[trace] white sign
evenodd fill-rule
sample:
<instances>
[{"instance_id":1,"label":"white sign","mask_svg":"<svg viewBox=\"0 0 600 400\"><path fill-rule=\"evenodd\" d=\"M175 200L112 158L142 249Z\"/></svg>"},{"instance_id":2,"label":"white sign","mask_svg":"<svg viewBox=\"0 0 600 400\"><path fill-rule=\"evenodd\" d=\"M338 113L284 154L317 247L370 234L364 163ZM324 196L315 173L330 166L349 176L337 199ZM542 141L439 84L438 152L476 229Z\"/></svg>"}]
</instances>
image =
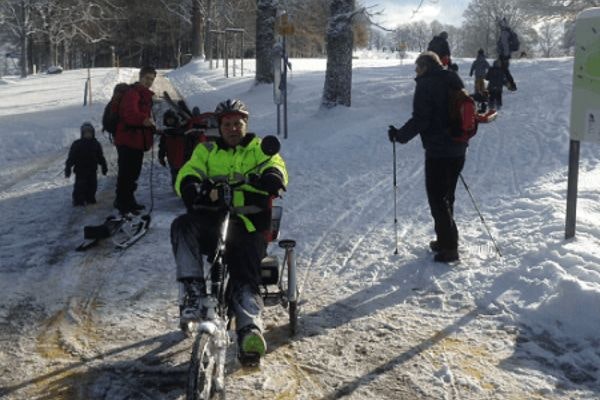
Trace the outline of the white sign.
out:
<instances>
[{"instance_id":1,"label":"white sign","mask_svg":"<svg viewBox=\"0 0 600 400\"><path fill-rule=\"evenodd\" d=\"M575 29L576 37L576 48L574 64L572 102L571 106L570 135L572 140L600 142L600 7L585 10L577 16Z\"/></svg>"}]
</instances>

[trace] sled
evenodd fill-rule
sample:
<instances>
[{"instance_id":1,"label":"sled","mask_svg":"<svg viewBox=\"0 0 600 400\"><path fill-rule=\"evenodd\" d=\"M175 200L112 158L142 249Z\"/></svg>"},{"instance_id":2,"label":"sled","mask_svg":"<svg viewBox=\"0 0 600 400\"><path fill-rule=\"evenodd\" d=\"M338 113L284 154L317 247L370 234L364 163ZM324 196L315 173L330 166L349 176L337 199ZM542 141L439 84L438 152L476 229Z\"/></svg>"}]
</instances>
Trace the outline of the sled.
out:
<instances>
[{"instance_id":1,"label":"sled","mask_svg":"<svg viewBox=\"0 0 600 400\"><path fill-rule=\"evenodd\" d=\"M477 121L480 123L487 123L491 122L495 120L498 114L496 110L491 109L486 112L482 114L477 114Z\"/></svg>"},{"instance_id":2,"label":"sled","mask_svg":"<svg viewBox=\"0 0 600 400\"><path fill-rule=\"evenodd\" d=\"M108 238L112 238L113 244L120 249L126 249L141 238L147 232L150 222L150 215L139 216L131 214L116 216L110 215L101 225L89 225L84 227L84 241L74 250L79 251L85 251L97 245L103 240Z\"/></svg>"}]
</instances>

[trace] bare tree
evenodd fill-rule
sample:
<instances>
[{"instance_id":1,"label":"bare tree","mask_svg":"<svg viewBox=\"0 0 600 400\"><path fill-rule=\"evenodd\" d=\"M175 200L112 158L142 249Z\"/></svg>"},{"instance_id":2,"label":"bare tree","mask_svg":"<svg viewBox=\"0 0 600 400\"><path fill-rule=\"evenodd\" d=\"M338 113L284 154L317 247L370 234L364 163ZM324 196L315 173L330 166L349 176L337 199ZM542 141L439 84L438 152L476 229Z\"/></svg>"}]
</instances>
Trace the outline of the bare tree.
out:
<instances>
[{"instance_id":1,"label":"bare tree","mask_svg":"<svg viewBox=\"0 0 600 400\"><path fill-rule=\"evenodd\" d=\"M35 0L3 0L0 4L0 23L11 35L18 43L18 47L20 52L20 73L22 78L28 76L29 67L28 63L29 43L30 36L34 33L35 29L33 24L32 11Z\"/></svg>"},{"instance_id":2,"label":"bare tree","mask_svg":"<svg viewBox=\"0 0 600 400\"><path fill-rule=\"evenodd\" d=\"M600 0L527 0L518 0L519 7L530 15L546 19L551 18L565 18L571 20L573 20L578 13L588 8L600 6Z\"/></svg>"},{"instance_id":3,"label":"bare tree","mask_svg":"<svg viewBox=\"0 0 600 400\"><path fill-rule=\"evenodd\" d=\"M505 0L501 3L496 0L472 0L465 11L464 14L465 21L462 28L465 33L461 53L475 55L480 47L484 49L485 53L489 55L495 54L497 40L499 33L497 21L505 17L508 22L509 26L519 34L522 46L527 46L528 40L528 36L532 34L531 30L528 26L526 16L522 11L520 4L520 0Z\"/></svg>"},{"instance_id":4,"label":"bare tree","mask_svg":"<svg viewBox=\"0 0 600 400\"><path fill-rule=\"evenodd\" d=\"M562 34L562 30L563 24L558 21L544 21L538 30L539 36L539 46L543 56L547 58L553 56L557 50L560 46Z\"/></svg>"}]
</instances>

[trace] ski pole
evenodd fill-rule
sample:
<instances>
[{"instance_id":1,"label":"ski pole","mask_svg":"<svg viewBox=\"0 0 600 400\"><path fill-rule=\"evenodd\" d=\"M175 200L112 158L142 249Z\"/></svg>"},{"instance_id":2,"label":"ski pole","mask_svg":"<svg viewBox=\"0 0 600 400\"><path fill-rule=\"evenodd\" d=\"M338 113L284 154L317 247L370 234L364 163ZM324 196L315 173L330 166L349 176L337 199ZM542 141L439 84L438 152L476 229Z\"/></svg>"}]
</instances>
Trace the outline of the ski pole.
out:
<instances>
[{"instance_id":1,"label":"ski pole","mask_svg":"<svg viewBox=\"0 0 600 400\"><path fill-rule=\"evenodd\" d=\"M396 142L392 140L393 148L393 179L394 201L394 224L395 246L395 250L394 254L398 255L398 245L397 214L397 178L396 155Z\"/></svg>"},{"instance_id":2,"label":"ski pole","mask_svg":"<svg viewBox=\"0 0 600 400\"><path fill-rule=\"evenodd\" d=\"M496 251L500 257L503 257L499 248L486 223L476 203L474 198L471 193L462 175L463 174L459 174L460 179L470 197L471 200L478 214L480 219L484 226L494 246Z\"/></svg>"}]
</instances>

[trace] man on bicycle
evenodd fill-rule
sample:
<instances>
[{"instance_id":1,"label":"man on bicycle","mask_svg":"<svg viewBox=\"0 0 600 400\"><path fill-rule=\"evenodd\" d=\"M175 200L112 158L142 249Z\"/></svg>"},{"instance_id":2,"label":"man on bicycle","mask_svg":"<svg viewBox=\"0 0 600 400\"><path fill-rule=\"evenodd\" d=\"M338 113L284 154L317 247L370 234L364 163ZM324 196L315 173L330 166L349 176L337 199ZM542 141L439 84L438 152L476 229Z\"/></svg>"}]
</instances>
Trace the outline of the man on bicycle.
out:
<instances>
[{"instance_id":1,"label":"man on bicycle","mask_svg":"<svg viewBox=\"0 0 600 400\"><path fill-rule=\"evenodd\" d=\"M177 268L177 280L183 284L184 294L180 323L183 328L188 322L202 320L201 298L205 295L203 272L203 264L214 255L221 224L220 213L207 210L205 206L217 206L223 202L218 183L225 181L232 185L233 211L226 243L225 261L229 267L230 275L229 307L235 315L240 361L250 357L262 357L266 351L266 343L263 337L261 315L263 304L259 289L260 281L260 264L266 250L266 241L264 233L270 226L270 200L286 187L288 179L284 161L279 154L268 156L261 149L261 139L252 133L247 133L249 113L245 105L239 100L226 100L217 105L215 112L218 120L220 136L216 141L198 144L189 160L182 166L175 183L175 191L182 197L188 212L176 218L171 225L171 241Z\"/></svg>"}]
</instances>

